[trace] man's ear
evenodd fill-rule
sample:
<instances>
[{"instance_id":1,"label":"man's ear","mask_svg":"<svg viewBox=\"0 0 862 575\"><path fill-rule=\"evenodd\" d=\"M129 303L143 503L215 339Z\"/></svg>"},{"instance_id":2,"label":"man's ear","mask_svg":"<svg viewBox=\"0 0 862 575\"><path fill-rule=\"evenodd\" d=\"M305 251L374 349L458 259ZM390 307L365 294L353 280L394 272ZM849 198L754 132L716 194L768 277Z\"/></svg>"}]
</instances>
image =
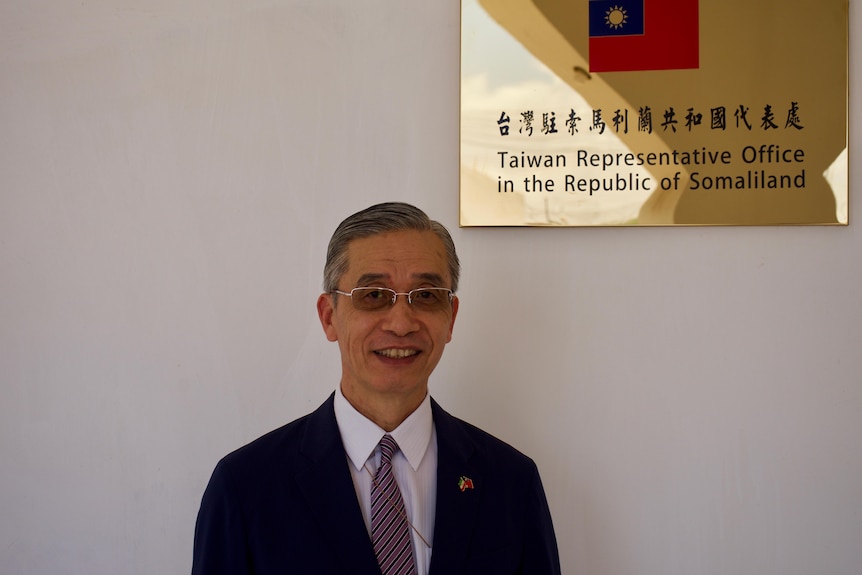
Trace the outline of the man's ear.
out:
<instances>
[{"instance_id":1,"label":"man's ear","mask_svg":"<svg viewBox=\"0 0 862 575\"><path fill-rule=\"evenodd\" d=\"M457 296L454 296L452 302L452 312L450 320L449 330L448 335L446 342L448 343L452 340L452 336L454 327L455 320L458 312L459 306L459 300Z\"/></svg>"},{"instance_id":2,"label":"man's ear","mask_svg":"<svg viewBox=\"0 0 862 575\"><path fill-rule=\"evenodd\" d=\"M328 340L334 342L338 340L336 328L333 321L335 311L333 298L336 297L332 294L325 293L320 295L317 301L317 309L319 318L324 331Z\"/></svg>"}]
</instances>

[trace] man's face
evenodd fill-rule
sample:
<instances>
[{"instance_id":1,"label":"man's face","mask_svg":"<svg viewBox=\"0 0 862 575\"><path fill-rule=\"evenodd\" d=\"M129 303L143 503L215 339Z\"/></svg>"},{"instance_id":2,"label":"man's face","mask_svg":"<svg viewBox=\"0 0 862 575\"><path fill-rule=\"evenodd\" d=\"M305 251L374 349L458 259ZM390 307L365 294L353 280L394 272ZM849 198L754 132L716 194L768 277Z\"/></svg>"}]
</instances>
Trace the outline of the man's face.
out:
<instances>
[{"instance_id":1,"label":"man's face","mask_svg":"<svg viewBox=\"0 0 862 575\"><path fill-rule=\"evenodd\" d=\"M408 304L406 296L398 296L396 304L372 311L356 310L349 296L322 294L318 301L319 316L328 340L338 342L342 361L342 392L359 409L378 401L399 401L418 404L426 395L428 378L441 358L445 344L450 341L458 306L457 297L442 311L419 310ZM356 287L382 287L404 292L423 287L452 287L444 245L433 232L410 230L384 233L354 240L348 245L349 268L339 282L338 289L347 292Z\"/></svg>"}]
</instances>

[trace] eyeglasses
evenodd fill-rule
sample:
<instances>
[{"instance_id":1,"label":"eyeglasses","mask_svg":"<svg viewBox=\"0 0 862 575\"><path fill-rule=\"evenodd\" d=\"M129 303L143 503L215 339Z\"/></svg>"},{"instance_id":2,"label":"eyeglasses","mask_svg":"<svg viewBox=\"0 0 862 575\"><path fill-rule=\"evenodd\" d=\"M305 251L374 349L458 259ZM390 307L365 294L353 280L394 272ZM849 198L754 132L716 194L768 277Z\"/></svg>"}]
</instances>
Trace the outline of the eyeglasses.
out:
<instances>
[{"instance_id":1,"label":"eyeglasses","mask_svg":"<svg viewBox=\"0 0 862 575\"><path fill-rule=\"evenodd\" d=\"M407 297L408 304L417 310L433 312L445 310L454 297L454 292L446 288L436 287L417 288L408 292L397 292L389 288L377 287L357 287L347 292L333 289L331 293L343 295L351 298L353 305L357 310L368 311L380 310L395 304L398 296L402 295Z\"/></svg>"}]
</instances>

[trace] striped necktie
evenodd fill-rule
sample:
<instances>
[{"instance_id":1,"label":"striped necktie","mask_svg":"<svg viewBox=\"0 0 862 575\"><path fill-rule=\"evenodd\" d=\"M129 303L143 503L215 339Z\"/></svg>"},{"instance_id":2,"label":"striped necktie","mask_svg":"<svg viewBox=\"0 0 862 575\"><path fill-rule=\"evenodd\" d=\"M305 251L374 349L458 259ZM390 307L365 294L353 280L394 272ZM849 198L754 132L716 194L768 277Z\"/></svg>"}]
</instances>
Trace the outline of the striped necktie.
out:
<instances>
[{"instance_id":1,"label":"striped necktie","mask_svg":"<svg viewBox=\"0 0 862 575\"><path fill-rule=\"evenodd\" d=\"M398 449L398 445L388 433L380 440L381 462L371 487L371 507L372 543L383 575L415 575L416 569L412 549L410 531L401 494L393 474L391 460Z\"/></svg>"}]
</instances>

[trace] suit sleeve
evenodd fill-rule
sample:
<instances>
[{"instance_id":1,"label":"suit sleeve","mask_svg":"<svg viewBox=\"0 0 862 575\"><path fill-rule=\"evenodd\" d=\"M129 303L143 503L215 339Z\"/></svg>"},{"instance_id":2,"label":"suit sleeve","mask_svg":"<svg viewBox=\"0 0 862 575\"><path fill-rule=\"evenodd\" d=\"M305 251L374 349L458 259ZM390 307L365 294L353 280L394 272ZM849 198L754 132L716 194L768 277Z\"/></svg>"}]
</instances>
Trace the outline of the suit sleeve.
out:
<instances>
[{"instance_id":1,"label":"suit sleeve","mask_svg":"<svg viewBox=\"0 0 862 575\"><path fill-rule=\"evenodd\" d=\"M195 528L192 571L192 575L251 575L246 544L246 531L244 526L241 508L224 462L220 462L216 467L204 493Z\"/></svg>"},{"instance_id":2,"label":"suit sleeve","mask_svg":"<svg viewBox=\"0 0 862 575\"><path fill-rule=\"evenodd\" d=\"M526 575L540 574L555 575L560 575L561 571L558 548L548 503L539 474L538 470L533 464L532 487L526 510L526 518L527 526L523 560L520 572Z\"/></svg>"}]
</instances>

